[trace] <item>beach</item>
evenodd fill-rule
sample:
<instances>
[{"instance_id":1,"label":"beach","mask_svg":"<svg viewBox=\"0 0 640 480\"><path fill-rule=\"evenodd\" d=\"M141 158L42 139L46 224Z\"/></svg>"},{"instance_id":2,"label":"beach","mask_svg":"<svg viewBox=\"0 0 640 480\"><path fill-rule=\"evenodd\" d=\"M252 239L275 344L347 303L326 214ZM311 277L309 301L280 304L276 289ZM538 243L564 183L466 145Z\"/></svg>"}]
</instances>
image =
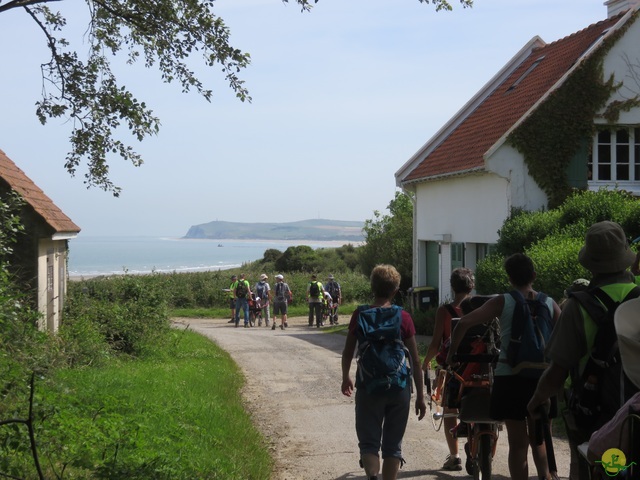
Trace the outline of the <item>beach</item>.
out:
<instances>
[{"instance_id":1,"label":"beach","mask_svg":"<svg viewBox=\"0 0 640 480\"><path fill-rule=\"evenodd\" d=\"M122 274L178 273L225 270L238 268L244 264L263 258L265 250L274 249L284 252L290 246L307 245L315 249L322 248L338 248L346 243L342 241L315 241L301 240L273 241L269 240L187 239L176 237L146 237L142 236L94 237L79 237L69 241L69 279L76 280Z\"/></svg>"}]
</instances>

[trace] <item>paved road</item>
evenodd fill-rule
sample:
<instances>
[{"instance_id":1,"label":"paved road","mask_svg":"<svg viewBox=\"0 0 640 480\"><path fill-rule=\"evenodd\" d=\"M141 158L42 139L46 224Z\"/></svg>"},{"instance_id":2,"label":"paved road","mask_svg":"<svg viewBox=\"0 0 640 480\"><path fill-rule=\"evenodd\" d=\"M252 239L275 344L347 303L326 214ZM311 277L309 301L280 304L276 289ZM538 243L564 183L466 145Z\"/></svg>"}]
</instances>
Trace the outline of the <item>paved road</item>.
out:
<instances>
[{"instance_id":1,"label":"paved road","mask_svg":"<svg viewBox=\"0 0 640 480\"><path fill-rule=\"evenodd\" d=\"M180 323L210 338L230 354L246 375L246 386L243 395L256 424L268 439L276 465L272 480L310 480L365 479L364 472L358 465L357 441L354 429L354 400L340 394L340 356L345 336L321 333L318 329L309 327L305 318L292 318L288 329L272 331L266 328L237 329L222 320L175 319ZM471 477L464 472L448 472L438 470L448 452L442 431L435 432L428 418L419 422L413 415L409 421L403 445L403 456L407 461L398 478L439 480ZM502 431L494 463L494 479L510 479L506 462L507 448L506 431ZM566 442L556 439L554 443L560 477L568 476L569 455ZM530 468L530 478L536 478L534 469Z\"/></svg>"}]
</instances>

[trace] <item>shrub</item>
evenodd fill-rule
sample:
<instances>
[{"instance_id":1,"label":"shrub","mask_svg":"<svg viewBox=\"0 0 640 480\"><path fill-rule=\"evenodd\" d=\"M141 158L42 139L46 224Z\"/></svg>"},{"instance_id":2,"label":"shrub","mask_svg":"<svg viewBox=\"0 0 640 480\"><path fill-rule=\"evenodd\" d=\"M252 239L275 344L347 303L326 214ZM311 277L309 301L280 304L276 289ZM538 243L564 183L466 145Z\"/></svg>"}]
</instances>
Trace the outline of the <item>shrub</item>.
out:
<instances>
[{"instance_id":1,"label":"shrub","mask_svg":"<svg viewBox=\"0 0 640 480\"><path fill-rule=\"evenodd\" d=\"M69 326L71 338L75 338L74 330L87 330L86 322L91 321L96 325L88 330L94 335L98 330L113 351L134 355L139 355L148 343L152 343L168 331L169 323L167 304L167 292L159 282L160 276L156 274L147 276L134 276L126 275L95 279L79 282L72 282L69 291L70 301L66 303L65 321Z\"/></svg>"},{"instance_id":2,"label":"shrub","mask_svg":"<svg viewBox=\"0 0 640 480\"><path fill-rule=\"evenodd\" d=\"M577 278L591 278L591 274L578 262L578 253L583 244L583 239L561 235L549 236L532 247L527 253L532 259L536 269L537 277L533 287L546 293L558 302L562 299L564 290Z\"/></svg>"},{"instance_id":3,"label":"shrub","mask_svg":"<svg viewBox=\"0 0 640 480\"><path fill-rule=\"evenodd\" d=\"M499 239L497 245L497 252L506 257L514 253L522 253L533 244L540 240L551 233L557 230L560 212L556 210L550 211L528 212L521 210L514 210L509 218L505 220L502 227L499 232Z\"/></svg>"},{"instance_id":4,"label":"shrub","mask_svg":"<svg viewBox=\"0 0 640 480\"><path fill-rule=\"evenodd\" d=\"M579 191L570 196L558 210L560 214L558 219L560 228L575 225L579 226L585 231L591 225L600 221L609 220L624 224L633 210L637 208L637 202L632 195L625 191L619 190L600 189L596 192L588 191Z\"/></svg>"},{"instance_id":5,"label":"shrub","mask_svg":"<svg viewBox=\"0 0 640 480\"><path fill-rule=\"evenodd\" d=\"M411 314L416 330L416 334L421 335L425 335L429 336L433 335L434 328L435 324L435 318L436 308L432 308L427 310L415 310L411 312Z\"/></svg>"},{"instance_id":6,"label":"shrub","mask_svg":"<svg viewBox=\"0 0 640 480\"><path fill-rule=\"evenodd\" d=\"M476 281L476 293L483 295L488 295L508 291L509 285L504 269L503 263L505 257L496 253L486 257L478 263L475 271Z\"/></svg>"}]
</instances>

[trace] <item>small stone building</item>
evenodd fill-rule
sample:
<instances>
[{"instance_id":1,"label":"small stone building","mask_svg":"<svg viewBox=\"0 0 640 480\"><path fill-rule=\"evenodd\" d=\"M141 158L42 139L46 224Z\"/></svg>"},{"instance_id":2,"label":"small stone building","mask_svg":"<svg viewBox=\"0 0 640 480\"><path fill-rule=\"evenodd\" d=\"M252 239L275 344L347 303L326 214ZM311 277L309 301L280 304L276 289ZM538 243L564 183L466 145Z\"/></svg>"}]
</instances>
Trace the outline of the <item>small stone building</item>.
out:
<instances>
[{"instance_id":1,"label":"small stone building","mask_svg":"<svg viewBox=\"0 0 640 480\"><path fill-rule=\"evenodd\" d=\"M28 293L41 315L38 326L42 330L56 332L60 324L64 303L68 276L67 269L68 240L76 237L81 229L54 204L52 200L0 149L0 194L12 191L18 192L25 202L20 212L20 217L26 232L19 237L12 262L12 269L21 283L24 291Z\"/></svg>"}]
</instances>

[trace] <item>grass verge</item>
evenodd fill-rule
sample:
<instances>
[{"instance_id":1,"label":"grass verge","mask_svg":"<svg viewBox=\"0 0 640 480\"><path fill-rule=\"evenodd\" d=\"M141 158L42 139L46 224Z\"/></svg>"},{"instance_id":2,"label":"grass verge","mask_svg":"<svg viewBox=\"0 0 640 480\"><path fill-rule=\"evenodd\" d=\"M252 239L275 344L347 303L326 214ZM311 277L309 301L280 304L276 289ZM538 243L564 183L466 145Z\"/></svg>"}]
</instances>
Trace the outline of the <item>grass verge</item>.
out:
<instances>
[{"instance_id":1,"label":"grass verge","mask_svg":"<svg viewBox=\"0 0 640 480\"><path fill-rule=\"evenodd\" d=\"M50 470L47 478L58 478L63 469L67 478L188 479L269 479L272 465L265 440L253 426L242 404L240 392L244 380L239 370L228 355L206 338L190 331L171 331L169 342L143 359L132 361L120 361L105 368L61 371L42 390L43 404L56 406L50 417L45 419L39 440L45 460L40 462ZM91 473L84 469L84 465L91 465Z\"/></svg>"}]
</instances>

